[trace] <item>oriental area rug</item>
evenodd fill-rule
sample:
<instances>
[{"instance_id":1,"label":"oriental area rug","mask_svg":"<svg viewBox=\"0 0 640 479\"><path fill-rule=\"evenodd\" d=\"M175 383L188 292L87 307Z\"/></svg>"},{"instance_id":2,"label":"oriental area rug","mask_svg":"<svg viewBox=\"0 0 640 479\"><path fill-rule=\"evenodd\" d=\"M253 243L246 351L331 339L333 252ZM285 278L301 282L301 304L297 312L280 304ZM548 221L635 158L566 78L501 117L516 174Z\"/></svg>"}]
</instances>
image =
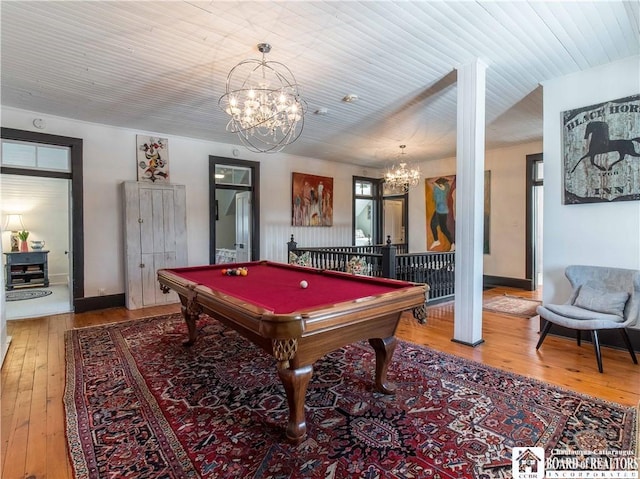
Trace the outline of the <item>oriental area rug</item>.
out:
<instances>
[{"instance_id":1,"label":"oriental area rug","mask_svg":"<svg viewBox=\"0 0 640 479\"><path fill-rule=\"evenodd\" d=\"M512 447L537 446L552 454L554 450L589 450L636 451L636 408L605 402L400 340L387 376L399 386L394 397L372 391L376 355L365 341L332 352L316 363L306 398L307 438L296 447L283 440L289 409L272 357L207 315L198 321L199 337L194 347L181 346L187 330L179 313L129 322L68 331L66 335L67 379L65 393L66 431L75 478L280 478L470 478L487 479L512 477Z\"/></svg>"},{"instance_id":2,"label":"oriental area rug","mask_svg":"<svg viewBox=\"0 0 640 479\"><path fill-rule=\"evenodd\" d=\"M483 302L483 309L488 311L525 318L530 318L537 315L536 309L541 303L540 301L522 297L505 294L501 296L490 297Z\"/></svg>"}]
</instances>

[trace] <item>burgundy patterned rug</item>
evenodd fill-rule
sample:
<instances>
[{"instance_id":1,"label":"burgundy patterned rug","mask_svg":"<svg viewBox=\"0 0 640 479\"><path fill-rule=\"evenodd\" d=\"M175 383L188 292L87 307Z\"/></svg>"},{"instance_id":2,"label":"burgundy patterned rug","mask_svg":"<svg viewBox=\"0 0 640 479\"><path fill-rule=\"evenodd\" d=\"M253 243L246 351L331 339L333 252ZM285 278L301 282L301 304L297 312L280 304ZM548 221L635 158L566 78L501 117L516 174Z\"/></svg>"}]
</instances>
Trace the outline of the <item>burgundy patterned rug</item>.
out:
<instances>
[{"instance_id":1,"label":"burgundy patterned rug","mask_svg":"<svg viewBox=\"0 0 640 479\"><path fill-rule=\"evenodd\" d=\"M308 438L296 447L283 441L288 409L273 358L208 316L199 321L199 340L191 349L181 346L187 330L179 314L70 331L66 335L67 375L65 406L70 457L77 478L370 478L511 478L511 448L538 446L550 453L554 450L599 450L634 451L636 446L636 409L608 403L406 342L399 342L388 376L399 386L396 396L387 396L371 391L375 357L367 342L358 343L332 353L316 363L306 399Z\"/></svg>"}]
</instances>

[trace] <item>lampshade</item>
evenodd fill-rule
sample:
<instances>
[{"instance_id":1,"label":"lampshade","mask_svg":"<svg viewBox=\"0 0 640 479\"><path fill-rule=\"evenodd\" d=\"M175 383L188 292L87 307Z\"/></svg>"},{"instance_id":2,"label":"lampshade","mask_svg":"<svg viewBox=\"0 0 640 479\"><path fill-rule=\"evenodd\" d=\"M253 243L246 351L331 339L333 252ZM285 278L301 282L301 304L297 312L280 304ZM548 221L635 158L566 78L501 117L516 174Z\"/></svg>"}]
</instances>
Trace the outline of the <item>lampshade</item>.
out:
<instances>
[{"instance_id":1,"label":"lampshade","mask_svg":"<svg viewBox=\"0 0 640 479\"><path fill-rule=\"evenodd\" d=\"M397 190L407 193L410 188L417 186L420 180L421 175L419 169L410 165L407 160L404 149L406 148L406 145L400 145L401 151L396 163L390 167L385 175L385 183L390 189Z\"/></svg>"},{"instance_id":2,"label":"lampshade","mask_svg":"<svg viewBox=\"0 0 640 479\"><path fill-rule=\"evenodd\" d=\"M294 75L286 66L278 62L267 62L264 56L272 50L268 43L260 43L257 48L262 54L262 60L252 59L244 60L231 69L228 75L226 85L226 93L219 98L219 107L230 116L226 130L237 134L244 145L251 151L269 153L278 152L298 139L303 129L306 103L300 96Z\"/></svg>"},{"instance_id":3,"label":"lampshade","mask_svg":"<svg viewBox=\"0 0 640 479\"><path fill-rule=\"evenodd\" d=\"M22 221L22 214L8 214L3 229L6 231L21 231L26 230Z\"/></svg>"}]
</instances>

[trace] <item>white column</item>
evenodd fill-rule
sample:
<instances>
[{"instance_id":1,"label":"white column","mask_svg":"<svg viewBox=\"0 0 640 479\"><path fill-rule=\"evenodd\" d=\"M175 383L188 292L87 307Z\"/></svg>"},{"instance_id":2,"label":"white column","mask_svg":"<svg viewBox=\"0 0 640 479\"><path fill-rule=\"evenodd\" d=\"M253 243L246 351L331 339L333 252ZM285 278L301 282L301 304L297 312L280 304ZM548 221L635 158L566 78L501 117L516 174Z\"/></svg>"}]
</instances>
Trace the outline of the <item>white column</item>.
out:
<instances>
[{"instance_id":1,"label":"white column","mask_svg":"<svg viewBox=\"0 0 640 479\"><path fill-rule=\"evenodd\" d=\"M456 255L454 336L453 341L473 346L482 343L483 232L484 198L485 107L485 85L486 65L477 59L471 63L460 66L457 70L457 154L456 187Z\"/></svg>"}]
</instances>

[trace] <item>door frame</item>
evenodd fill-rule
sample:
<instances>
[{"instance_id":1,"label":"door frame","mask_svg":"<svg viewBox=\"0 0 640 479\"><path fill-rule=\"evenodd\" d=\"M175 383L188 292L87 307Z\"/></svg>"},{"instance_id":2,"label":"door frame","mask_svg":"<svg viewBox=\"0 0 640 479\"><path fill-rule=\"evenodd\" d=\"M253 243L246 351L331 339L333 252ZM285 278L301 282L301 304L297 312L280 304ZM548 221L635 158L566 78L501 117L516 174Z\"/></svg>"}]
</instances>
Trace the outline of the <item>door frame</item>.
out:
<instances>
[{"instance_id":1,"label":"door frame","mask_svg":"<svg viewBox=\"0 0 640 479\"><path fill-rule=\"evenodd\" d=\"M534 188L538 186L543 186L543 180L537 180L535 174L536 165L543 161L543 153L526 155L526 221L525 245L526 263L526 279L530 282L529 289L534 292L537 288L537 270L536 266L537 260L536 251L537 251L535 222L537 217L534 199Z\"/></svg>"},{"instance_id":2,"label":"door frame","mask_svg":"<svg viewBox=\"0 0 640 479\"><path fill-rule=\"evenodd\" d=\"M236 207L235 211L236 211L235 227L236 231L236 241L238 241L238 222L239 218L238 213L238 209L239 197L248 197L248 203L250 206L252 199L252 195L250 190L245 190L236 193L234 199ZM247 221L248 225L249 233L247 241L249 244L249 253L251 253L252 243L251 226L251 221ZM238 262L238 243L235 243L236 251L236 259ZM244 225L244 214L240 218ZM241 249L245 249L246 245L241 248ZM240 261L246 261L244 258ZM245 230L241 227L241 231ZM249 260L253 260L252 256Z\"/></svg>"},{"instance_id":3,"label":"door frame","mask_svg":"<svg viewBox=\"0 0 640 479\"><path fill-rule=\"evenodd\" d=\"M352 238L352 244L355 245L356 231L355 233L356 217L356 199L372 200L373 234L370 242L374 245L383 243L381 207L382 209L382 186L383 180L381 179L354 175L352 178L352 226L351 230ZM367 196L359 195L356 190L356 184L359 182L367 182L372 184L372 192L371 196Z\"/></svg>"},{"instance_id":4,"label":"door frame","mask_svg":"<svg viewBox=\"0 0 640 479\"><path fill-rule=\"evenodd\" d=\"M0 174L8 174L39 177L59 178L71 180L71 193L70 216L72 231L70 248L72 256L71 280L73 295L73 309L78 313L84 294L84 254L83 203L83 140L79 138L67 137L30 131L7 128L1 127L0 134L2 139L66 147L70 149L71 169L68 173L0 166Z\"/></svg>"},{"instance_id":5,"label":"door frame","mask_svg":"<svg viewBox=\"0 0 640 479\"><path fill-rule=\"evenodd\" d=\"M209 264L215 264L216 250L216 188L227 189L245 189L251 192L251 210L252 214L251 221L251 257L254 261L260 259L260 177L260 163L252 161L209 155L209 232L210 236L209 245ZM217 186L215 182L215 171L216 165L240 166L251 170L251 187L243 188L237 185L223 186L224 185Z\"/></svg>"}]
</instances>

